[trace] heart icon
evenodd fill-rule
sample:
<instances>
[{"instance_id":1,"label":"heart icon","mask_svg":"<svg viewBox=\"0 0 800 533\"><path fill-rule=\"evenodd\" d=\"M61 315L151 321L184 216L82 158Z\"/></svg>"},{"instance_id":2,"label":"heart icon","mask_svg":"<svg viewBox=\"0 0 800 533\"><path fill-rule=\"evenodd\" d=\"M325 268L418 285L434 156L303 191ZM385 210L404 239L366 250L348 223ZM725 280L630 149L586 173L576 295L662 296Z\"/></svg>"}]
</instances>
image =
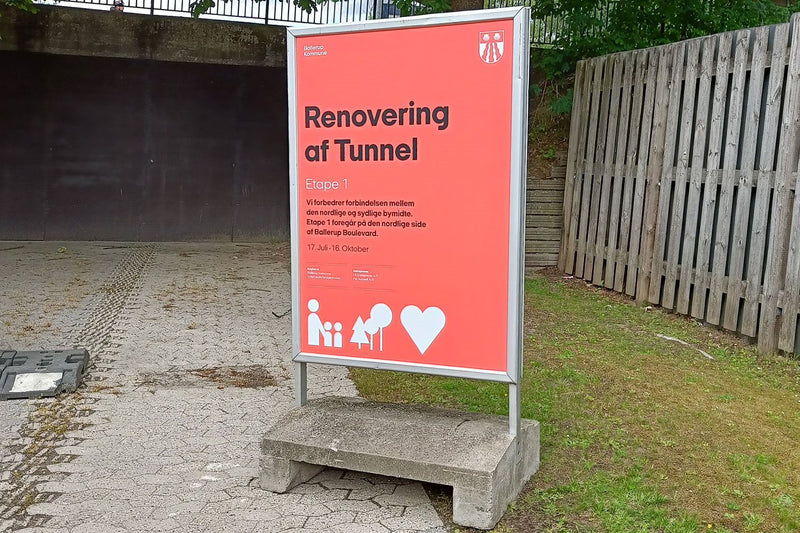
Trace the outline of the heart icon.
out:
<instances>
[{"instance_id":1,"label":"heart icon","mask_svg":"<svg viewBox=\"0 0 800 533\"><path fill-rule=\"evenodd\" d=\"M445 326L446 318L444 312L437 307L428 307L424 312L416 306L408 305L402 311L400 317L403 326L419 350L423 355Z\"/></svg>"}]
</instances>

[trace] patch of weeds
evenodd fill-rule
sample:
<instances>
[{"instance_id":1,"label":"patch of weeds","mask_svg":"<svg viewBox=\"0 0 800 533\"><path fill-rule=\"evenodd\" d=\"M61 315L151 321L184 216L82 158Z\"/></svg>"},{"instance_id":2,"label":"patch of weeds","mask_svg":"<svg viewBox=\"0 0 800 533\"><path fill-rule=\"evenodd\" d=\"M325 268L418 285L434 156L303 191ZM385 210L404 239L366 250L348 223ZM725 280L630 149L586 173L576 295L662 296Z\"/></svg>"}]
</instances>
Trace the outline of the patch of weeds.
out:
<instances>
[{"instance_id":1,"label":"patch of weeds","mask_svg":"<svg viewBox=\"0 0 800 533\"><path fill-rule=\"evenodd\" d=\"M759 531L760 527L764 521L764 518L760 515L748 512L743 513L745 523L744 524L746 531Z\"/></svg>"},{"instance_id":2,"label":"patch of weeds","mask_svg":"<svg viewBox=\"0 0 800 533\"><path fill-rule=\"evenodd\" d=\"M698 520L694 517L686 515L672 516L666 507L667 499L655 489L644 482L639 469L635 468L625 477L614 477L603 475L596 476L593 483L589 488L591 496L594 500L593 508L609 532L645 531L696 532L698 527Z\"/></svg>"},{"instance_id":3,"label":"patch of weeds","mask_svg":"<svg viewBox=\"0 0 800 533\"><path fill-rule=\"evenodd\" d=\"M27 446L23 451L23 455L30 457L37 455L41 449L41 448L38 442L34 441L34 442Z\"/></svg>"},{"instance_id":4,"label":"patch of weeds","mask_svg":"<svg viewBox=\"0 0 800 533\"><path fill-rule=\"evenodd\" d=\"M95 385L89 389L89 392L94 393L102 393L100 392L109 393L114 395L118 395L122 394L120 390L117 387L105 385Z\"/></svg>"},{"instance_id":5,"label":"patch of weeds","mask_svg":"<svg viewBox=\"0 0 800 533\"><path fill-rule=\"evenodd\" d=\"M775 511L782 525L787 529L792 531L796 531L800 530L800 515L797 508L795 498L790 495L785 493L781 493L770 500L770 504Z\"/></svg>"},{"instance_id":6,"label":"patch of weeds","mask_svg":"<svg viewBox=\"0 0 800 533\"><path fill-rule=\"evenodd\" d=\"M574 353L569 350L564 350L564 351L557 355L557 358L561 360L566 361L573 360L575 357Z\"/></svg>"},{"instance_id":7,"label":"patch of weeds","mask_svg":"<svg viewBox=\"0 0 800 533\"><path fill-rule=\"evenodd\" d=\"M579 448L585 450L589 448L593 443L592 439L585 437L571 437L570 435L566 435L563 441L563 445L569 447L574 447Z\"/></svg>"},{"instance_id":8,"label":"patch of weeds","mask_svg":"<svg viewBox=\"0 0 800 533\"><path fill-rule=\"evenodd\" d=\"M795 504L794 499L790 495L786 494L780 494L778 497L772 498L770 502L772 506L778 509L788 509L793 508Z\"/></svg>"},{"instance_id":9,"label":"patch of weeds","mask_svg":"<svg viewBox=\"0 0 800 533\"><path fill-rule=\"evenodd\" d=\"M756 474L760 477L769 470L773 468L776 463L776 458L766 454L758 454L754 456L746 454L729 454L728 459L741 479L748 482L757 482Z\"/></svg>"},{"instance_id":10,"label":"patch of weeds","mask_svg":"<svg viewBox=\"0 0 800 533\"><path fill-rule=\"evenodd\" d=\"M25 512L30 507L36 503L36 493L32 492L26 492L23 496L19 502L20 511Z\"/></svg>"}]
</instances>

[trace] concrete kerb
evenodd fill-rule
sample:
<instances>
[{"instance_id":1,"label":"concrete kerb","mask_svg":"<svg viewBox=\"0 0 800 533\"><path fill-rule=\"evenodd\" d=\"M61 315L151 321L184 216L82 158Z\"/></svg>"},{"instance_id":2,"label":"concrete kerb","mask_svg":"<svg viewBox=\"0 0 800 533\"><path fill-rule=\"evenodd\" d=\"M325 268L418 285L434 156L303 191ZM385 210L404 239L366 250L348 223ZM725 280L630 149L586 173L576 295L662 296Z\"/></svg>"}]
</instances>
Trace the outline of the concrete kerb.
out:
<instances>
[{"instance_id":1,"label":"concrete kerb","mask_svg":"<svg viewBox=\"0 0 800 533\"><path fill-rule=\"evenodd\" d=\"M361 399L330 397L313 401L288 413L269 430L263 439L260 478L261 487L272 492L284 492L314 476L324 465L344 469L453 486L453 520L456 524L483 529L493 528L539 465L539 423L531 420L523 420L520 433L515 440L507 433L507 418L413 405L399 405L370 402Z\"/></svg>"}]
</instances>

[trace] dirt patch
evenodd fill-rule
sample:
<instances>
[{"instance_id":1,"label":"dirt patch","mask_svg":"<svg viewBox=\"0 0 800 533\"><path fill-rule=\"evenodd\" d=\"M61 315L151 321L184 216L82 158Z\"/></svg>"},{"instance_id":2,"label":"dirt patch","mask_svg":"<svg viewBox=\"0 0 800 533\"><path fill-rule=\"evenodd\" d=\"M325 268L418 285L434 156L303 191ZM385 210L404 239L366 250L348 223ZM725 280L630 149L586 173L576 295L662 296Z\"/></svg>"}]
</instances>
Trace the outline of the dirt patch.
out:
<instances>
[{"instance_id":1,"label":"dirt patch","mask_svg":"<svg viewBox=\"0 0 800 533\"><path fill-rule=\"evenodd\" d=\"M248 365L250 366L227 367L214 367L190 370L190 373L223 386L231 386L241 388L260 388L279 385L277 380L263 365Z\"/></svg>"},{"instance_id":2,"label":"dirt patch","mask_svg":"<svg viewBox=\"0 0 800 533\"><path fill-rule=\"evenodd\" d=\"M266 366L260 365L249 365L247 366L220 366L186 370L174 368L166 371L158 372L149 372L141 374L136 383L137 387L146 387L153 391L157 388L200 387L203 381L209 381L216 384L218 388L232 387L253 389L274 386L278 386L279 380L270 373Z\"/></svg>"}]
</instances>

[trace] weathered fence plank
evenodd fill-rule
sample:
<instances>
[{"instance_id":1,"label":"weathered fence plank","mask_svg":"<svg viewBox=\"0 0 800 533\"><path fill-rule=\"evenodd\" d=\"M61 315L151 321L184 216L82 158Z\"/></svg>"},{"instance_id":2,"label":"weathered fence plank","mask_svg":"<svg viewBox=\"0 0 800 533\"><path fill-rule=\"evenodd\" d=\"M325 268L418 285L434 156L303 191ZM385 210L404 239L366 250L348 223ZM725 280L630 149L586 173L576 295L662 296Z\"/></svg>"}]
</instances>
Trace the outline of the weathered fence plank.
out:
<instances>
[{"instance_id":1,"label":"weathered fence plank","mask_svg":"<svg viewBox=\"0 0 800 533\"><path fill-rule=\"evenodd\" d=\"M587 130L588 134L585 156L578 174L582 187L581 208L576 211L580 216L578 228L578 239L574 272L576 277L584 277L586 258L587 237L589 226L589 204L592 196L592 177L589 173L589 169L594 167L594 163L600 107L602 81L606 59L601 58L592 60L593 72L592 93L591 112Z\"/></svg>"},{"instance_id":2,"label":"weathered fence plank","mask_svg":"<svg viewBox=\"0 0 800 533\"><path fill-rule=\"evenodd\" d=\"M625 111L632 109L626 116L626 136L627 151L625 155L623 167L615 171L618 177L625 171L622 195L619 207L619 228L617 238L619 252L616 256L616 262L612 287L606 286L618 292L623 292L627 267L627 262L622 257L629 256L632 246L630 239L631 216L636 170L634 165L636 161L640 130L639 126L642 110L644 77L647 64L647 51L636 51L630 61L631 68L626 70L625 83L626 88ZM631 275L635 278L635 270L631 270Z\"/></svg>"},{"instance_id":3,"label":"weathered fence plank","mask_svg":"<svg viewBox=\"0 0 800 533\"><path fill-rule=\"evenodd\" d=\"M613 288L619 248L619 232L620 214L624 183L627 178L623 170L625 166L632 85L632 74L635 67L635 56L618 55L619 61L624 69L624 73L618 106L620 111L616 146L614 152L614 160L608 164L613 166L613 170L610 170L613 182L610 191L610 200L611 204L608 224L607 251L604 278L604 284L606 288Z\"/></svg>"},{"instance_id":4,"label":"weathered fence plank","mask_svg":"<svg viewBox=\"0 0 800 533\"><path fill-rule=\"evenodd\" d=\"M645 119L642 125L642 136L639 145L639 166L636 172L637 178L642 184L637 183L637 193L634 202L634 214L640 197L644 198L640 257L638 262L640 271L639 278L641 282L635 289L636 300L641 302L647 300L653 287L653 267L656 253L655 248L659 209L658 204L662 188L659 179L664 159L664 154L668 124L669 107L665 105L671 87L669 81L674 58L671 48L666 46L659 51L650 49L651 64L647 74L647 99L645 103ZM658 56L658 69L655 81L651 77L657 72L652 61ZM653 117L652 130L649 123L649 116ZM653 110L652 115L646 115L649 109ZM646 187L642 178L646 176L647 182ZM631 230L631 243L635 234ZM633 269L629 260L628 270ZM632 294L629 286L625 291ZM639 190L644 190L644 195L639 194ZM656 278L656 283L660 283L660 278ZM652 140L648 137L652 132Z\"/></svg>"},{"instance_id":5,"label":"weathered fence plank","mask_svg":"<svg viewBox=\"0 0 800 533\"><path fill-rule=\"evenodd\" d=\"M723 325L727 330L737 330L741 294L740 287L743 274L753 181L753 169L755 165L756 141L759 131L765 63L769 36L769 27L754 29L754 39L750 63L751 63L749 82L747 90L748 94L747 106L743 114L744 126L744 136L739 146L740 156L739 166L743 171L740 175L737 198L729 267L729 281Z\"/></svg>"},{"instance_id":6,"label":"weathered fence plank","mask_svg":"<svg viewBox=\"0 0 800 533\"><path fill-rule=\"evenodd\" d=\"M748 29L734 33L734 50L733 72L730 89L729 104L722 170L721 174L722 178L714 254L712 281L706 320L712 324L718 325L722 316L722 307L726 289L728 285L726 275L729 253L729 244L731 232L731 215L733 207L736 163L737 162L742 108L750 34Z\"/></svg>"},{"instance_id":7,"label":"weathered fence plank","mask_svg":"<svg viewBox=\"0 0 800 533\"><path fill-rule=\"evenodd\" d=\"M671 310L676 304L675 300L677 285L680 281L678 272L681 250L685 236L684 229L686 222L685 206L687 199L686 191L689 174L689 166L696 93L696 83L700 48L699 40L693 40L687 43L686 62L683 90L683 101L680 124L678 135L678 151L676 155L677 162L669 228L666 276L661 305ZM684 269L684 276L688 270Z\"/></svg>"},{"instance_id":8,"label":"weathered fence plank","mask_svg":"<svg viewBox=\"0 0 800 533\"><path fill-rule=\"evenodd\" d=\"M758 314L763 272L765 248L767 241L769 202L772 188L768 177L772 172L776 156L775 150L778 132L780 128L780 113L784 88L785 63L787 59L787 51L789 32L789 25L781 25L775 28L773 49L770 64L769 81L765 105L764 124L759 157L757 187L755 196L754 213L750 238L750 251L748 261L747 285L741 325L741 333L754 338L758 327Z\"/></svg>"},{"instance_id":9,"label":"weathered fence plank","mask_svg":"<svg viewBox=\"0 0 800 533\"><path fill-rule=\"evenodd\" d=\"M696 96L694 114L694 142L691 150L689 174L688 178L689 186L686 204L686 216L682 242L681 271L676 310L680 313L688 315L691 289L694 284L694 296L697 297L702 291L702 280L697 277L698 271L689 267L693 265L698 237L697 233L699 223L702 193L702 170L708 133L707 123L711 92L711 76L713 64L713 53L714 37L704 39L698 42L701 61L699 72L699 84ZM694 84L694 78L687 78L687 82Z\"/></svg>"},{"instance_id":10,"label":"weathered fence plank","mask_svg":"<svg viewBox=\"0 0 800 533\"><path fill-rule=\"evenodd\" d=\"M579 158L585 155L584 151L586 130L581 127L584 114L589 112L588 105L590 92L588 84L591 78L590 63L583 61L577 64L575 87L573 95L573 105L570 128L570 139L584 139L584 141L570 142L567 157L567 169L564 196L564 212L563 217L564 231L560 249L558 266L560 270L573 273L574 263L574 248L575 242L573 216L577 215L579 208L580 188L577 184L577 173L579 166Z\"/></svg>"},{"instance_id":11,"label":"weathered fence plank","mask_svg":"<svg viewBox=\"0 0 800 533\"><path fill-rule=\"evenodd\" d=\"M789 237L792 212L790 202L791 197L790 184L792 173L797 167L797 134L800 127L800 31L800 16L796 14L792 17L791 41L792 45L786 84L784 111L780 134L780 145L776 169L776 179L773 196L771 227L773 234L767 255L764 294L762 302L758 340L759 349L769 353L778 349L778 337L776 329L778 310L778 293L783 290L786 279L785 270L787 259L787 242ZM784 320L796 320L795 316L789 317L784 316ZM790 292L796 292L798 287L792 287Z\"/></svg>"},{"instance_id":12,"label":"weathered fence plank","mask_svg":"<svg viewBox=\"0 0 800 533\"><path fill-rule=\"evenodd\" d=\"M778 341L778 349L785 351L793 352L798 344L796 340L798 321L798 311L800 311L800 295L797 288L800 283L800 226L793 224L791 226L788 251L787 256L784 297L783 312ZM796 221L800 220L800 195L794 194L792 213L792 220ZM800 162L798 162L798 172L800 176Z\"/></svg>"},{"instance_id":13,"label":"weathered fence plank","mask_svg":"<svg viewBox=\"0 0 800 533\"><path fill-rule=\"evenodd\" d=\"M605 222L601 220L600 213L604 173L605 151L608 140L609 120L609 113L612 109L612 93L611 89L613 77L613 56L609 56L605 59L603 85L597 129L596 157L592 161L592 166L595 170L592 177L591 206L589 212L588 238L586 252L585 267L586 271L584 275L589 280L593 280L595 268L602 268L602 257L599 258L599 266L596 265L596 246L589 245L589 243L596 243L599 229Z\"/></svg>"},{"instance_id":14,"label":"weathered fence plank","mask_svg":"<svg viewBox=\"0 0 800 533\"><path fill-rule=\"evenodd\" d=\"M621 90L611 90L609 94L609 116L607 124L603 170L601 177L602 184L600 194L595 255L595 262L592 280L593 284L602 285L606 268L612 268L608 262L611 255L611 245L606 242L610 220L610 198L613 193L612 188L614 180L614 161L616 145L620 138L618 134ZM621 83L623 66L623 58L620 53L613 57L613 71L612 86L619 87Z\"/></svg>"},{"instance_id":15,"label":"weathered fence plank","mask_svg":"<svg viewBox=\"0 0 800 533\"><path fill-rule=\"evenodd\" d=\"M653 253L651 273L655 279L651 279L649 298L652 303L662 303L661 291L662 281L667 275L669 257L664 255L669 249L668 232L670 228L670 214L671 208L673 163L675 156L678 139L678 124L680 116L681 92L680 88L682 83L685 57L685 47L678 45L672 45L673 52L672 77L669 86L669 102L667 110L667 125L662 166L661 181L658 204L658 215L656 223L655 245ZM672 298L669 298L667 308L672 308ZM672 277L674 283L675 274L673 270ZM663 281L665 288L669 281Z\"/></svg>"},{"instance_id":16,"label":"weathered fence plank","mask_svg":"<svg viewBox=\"0 0 800 533\"><path fill-rule=\"evenodd\" d=\"M711 115L709 127L706 161L705 189L704 202L699 233L697 269L705 279L711 278L700 290L696 286L691 315L702 320L706 315L706 306L714 276L718 276L717 285L721 287L721 274L711 270L713 243L714 225L716 214L719 167L721 159L723 131L727 101L728 73L730 67L731 33L719 35L714 41L716 45L716 64Z\"/></svg>"}]
</instances>

